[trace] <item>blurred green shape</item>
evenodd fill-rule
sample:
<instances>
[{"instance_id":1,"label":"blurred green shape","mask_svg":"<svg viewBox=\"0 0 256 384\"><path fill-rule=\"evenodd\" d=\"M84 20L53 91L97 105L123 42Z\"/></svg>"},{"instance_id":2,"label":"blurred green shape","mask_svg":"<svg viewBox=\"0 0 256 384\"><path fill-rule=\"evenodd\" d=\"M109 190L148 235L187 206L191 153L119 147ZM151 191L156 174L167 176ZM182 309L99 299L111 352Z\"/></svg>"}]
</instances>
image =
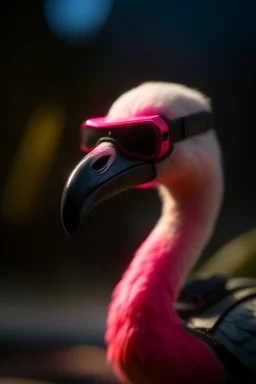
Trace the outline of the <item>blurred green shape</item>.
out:
<instances>
[{"instance_id":1,"label":"blurred green shape","mask_svg":"<svg viewBox=\"0 0 256 384\"><path fill-rule=\"evenodd\" d=\"M220 274L224 274L233 277L256 277L256 227L248 232L241 235L230 242L224 246L202 265L194 268L193 273L207 275Z\"/></svg>"}]
</instances>

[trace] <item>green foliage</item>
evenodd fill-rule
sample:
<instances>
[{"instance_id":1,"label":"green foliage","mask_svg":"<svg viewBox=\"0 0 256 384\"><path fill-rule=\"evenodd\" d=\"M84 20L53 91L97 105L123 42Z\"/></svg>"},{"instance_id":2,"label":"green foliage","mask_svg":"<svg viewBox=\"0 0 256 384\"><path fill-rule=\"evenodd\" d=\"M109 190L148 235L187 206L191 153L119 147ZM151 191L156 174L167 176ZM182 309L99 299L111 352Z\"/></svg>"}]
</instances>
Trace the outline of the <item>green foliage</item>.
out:
<instances>
[{"instance_id":1,"label":"green foliage","mask_svg":"<svg viewBox=\"0 0 256 384\"><path fill-rule=\"evenodd\" d=\"M248 232L240 236L233 240L223 247L201 266L198 268L196 267L193 273L208 275L217 274L225 274L230 276L243 277L256 277L256 227Z\"/></svg>"}]
</instances>

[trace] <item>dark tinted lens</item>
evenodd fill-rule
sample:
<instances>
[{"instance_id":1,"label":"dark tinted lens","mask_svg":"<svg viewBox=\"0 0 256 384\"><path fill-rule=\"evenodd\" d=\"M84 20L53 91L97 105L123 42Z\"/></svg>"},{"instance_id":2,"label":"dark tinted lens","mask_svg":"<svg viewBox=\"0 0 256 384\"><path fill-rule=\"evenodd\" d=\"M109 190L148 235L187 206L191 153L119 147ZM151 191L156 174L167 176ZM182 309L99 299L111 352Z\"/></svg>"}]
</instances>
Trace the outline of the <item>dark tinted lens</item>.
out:
<instances>
[{"instance_id":1,"label":"dark tinted lens","mask_svg":"<svg viewBox=\"0 0 256 384\"><path fill-rule=\"evenodd\" d=\"M108 136L108 130L104 129L86 127L86 128L82 130L82 145L88 148L92 148L96 146L99 139L105 136Z\"/></svg>"},{"instance_id":2,"label":"dark tinted lens","mask_svg":"<svg viewBox=\"0 0 256 384\"><path fill-rule=\"evenodd\" d=\"M134 125L129 125L122 127L117 126L113 128L93 128L87 127L82 130L82 137L83 145L88 148L92 148L95 147L100 139L105 137L107 138L111 138L117 141L120 146L126 151L134 155L145 157L151 157L155 155L158 149L158 137L156 128L148 124L138 124Z\"/></svg>"},{"instance_id":3,"label":"dark tinted lens","mask_svg":"<svg viewBox=\"0 0 256 384\"><path fill-rule=\"evenodd\" d=\"M151 157L155 155L157 151L158 147L158 137L156 128L155 128L149 124L135 124L137 125L132 125L125 127L122 129L117 129L115 133L115 137L119 143L126 151L135 155L146 157Z\"/></svg>"}]
</instances>

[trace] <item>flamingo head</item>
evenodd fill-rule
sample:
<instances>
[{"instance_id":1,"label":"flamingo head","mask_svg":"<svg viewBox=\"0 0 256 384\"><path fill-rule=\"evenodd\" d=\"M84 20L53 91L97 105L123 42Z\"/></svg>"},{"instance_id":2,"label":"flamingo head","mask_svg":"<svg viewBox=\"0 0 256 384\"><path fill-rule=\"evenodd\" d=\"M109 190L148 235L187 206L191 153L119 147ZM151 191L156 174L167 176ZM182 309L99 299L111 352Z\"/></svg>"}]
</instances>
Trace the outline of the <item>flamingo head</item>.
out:
<instances>
[{"instance_id":1,"label":"flamingo head","mask_svg":"<svg viewBox=\"0 0 256 384\"><path fill-rule=\"evenodd\" d=\"M92 208L108 198L128 189L140 186L147 187L162 185L169 188L171 184L174 195L186 197L195 190L199 192L200 186L204 189L206 185L215 191L216 215L220 204L223 187L220 149L214 129L210 129L206 132L192 136L175 144L169 156L158 162L126 157L112 142L102 142L92 151L84 157L74 169L68 179L63 192L61 211L63 225L68 234L74 234L83 219ZM129 119L135 117L155 115L164 115L170 120L201 112L211 112L210 101L200 92L180 84L156 82L147 82L123 94L114 102L109 111L107 118L111 121Z\"/></svg>"}]
</instances>

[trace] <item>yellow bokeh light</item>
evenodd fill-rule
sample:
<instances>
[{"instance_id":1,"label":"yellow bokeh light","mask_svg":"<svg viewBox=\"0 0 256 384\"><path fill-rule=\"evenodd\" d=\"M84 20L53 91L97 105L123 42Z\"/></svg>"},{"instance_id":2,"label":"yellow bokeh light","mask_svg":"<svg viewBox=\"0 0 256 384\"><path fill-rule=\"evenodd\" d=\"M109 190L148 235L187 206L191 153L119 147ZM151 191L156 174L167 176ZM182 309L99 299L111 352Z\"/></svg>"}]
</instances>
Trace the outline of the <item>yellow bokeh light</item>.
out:
<instances>
[{"instance_id":1,"label":"yellow bokeh light","mask_svg":"<svg viewBox=\"0 0 256 384\"><path fill-rule=\"evenodd\" d=\"M64 114L61 108L54 107L38 107L31 115L17 151L4 191L2 206L2 213L4 217L13 220L26 220L35 209L42 189L45 182L56 153L59 143L64 124Z\"/></svg>"}]
</instances>

